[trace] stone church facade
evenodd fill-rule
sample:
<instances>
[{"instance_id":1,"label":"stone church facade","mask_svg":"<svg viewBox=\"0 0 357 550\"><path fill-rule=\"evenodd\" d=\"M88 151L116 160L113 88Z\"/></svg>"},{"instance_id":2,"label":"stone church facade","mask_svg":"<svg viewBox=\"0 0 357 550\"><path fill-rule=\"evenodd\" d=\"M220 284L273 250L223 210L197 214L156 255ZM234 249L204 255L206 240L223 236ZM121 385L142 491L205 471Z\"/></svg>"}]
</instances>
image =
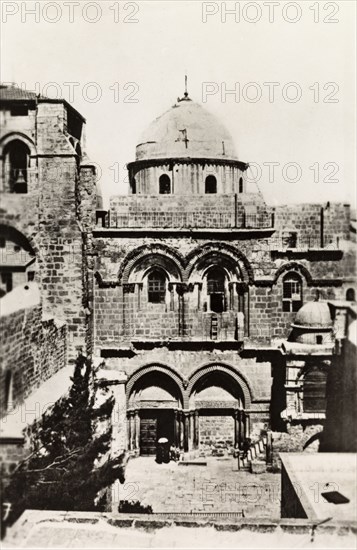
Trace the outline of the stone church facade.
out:
<instances>
[{"instance_id":1,"label":"stone church facade","mask_svg":"<svg viewBox=\"0 0 357 550\"><path fill-rule=\"evenodd\" d=\"M32 281L38 285L44 314L53 315L67 325L67 359L72 362L80 347L100 368L97 374L98 387L112 391L116 401L113 417L113 450L128 450L134 455L154 455L158 438L165 437L183 451L222 456L241 448L245 439L257 440L269 429L281 431L297 429L310 436L324 426L326 378L332 366L341 324L344 308L355 299L353 244L350 239L350 207L344 204L310 204L270 207L247 177L248 164L239 159L229 133L213 116L186 95L149 126L137 144L135 161L128 165L130 186L129 194L112 197L109 210L104 209L96 189L96 170L84 153L84 118L64 101L42 98L15 88L1 88L3 125L0 139L3 199L0 213L5 243L0 268L4 295L14 286ZM22 400L20 386L13 399Z\"/></svg>"}]
</instances>

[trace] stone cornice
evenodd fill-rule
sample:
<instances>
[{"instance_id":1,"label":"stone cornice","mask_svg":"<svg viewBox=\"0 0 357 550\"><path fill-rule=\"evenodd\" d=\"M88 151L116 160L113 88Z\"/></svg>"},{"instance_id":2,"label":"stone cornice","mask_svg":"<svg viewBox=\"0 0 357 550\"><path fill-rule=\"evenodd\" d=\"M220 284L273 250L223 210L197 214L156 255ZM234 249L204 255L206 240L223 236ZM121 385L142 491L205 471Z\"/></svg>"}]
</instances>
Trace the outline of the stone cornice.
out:
<instances>
[{"instance_id":1,"label":"stone cornice","mask_svg":"<svg viewBox=\"0 0 357 550\"><path fill-rule=\"evenodd\" d=\"M175 164L188 164L186 165L198 164L203 166L208 165L215 165L234 166L243 171L248 170L249 164L244 162L232 159L214 158L206 158L184 157L175 158L165 157L167 158L147 159L133 161L127 165L129 171L134 171L136 172L141 169L151 167L165 165L175 166Z\"/></svg>"}]
</instances>

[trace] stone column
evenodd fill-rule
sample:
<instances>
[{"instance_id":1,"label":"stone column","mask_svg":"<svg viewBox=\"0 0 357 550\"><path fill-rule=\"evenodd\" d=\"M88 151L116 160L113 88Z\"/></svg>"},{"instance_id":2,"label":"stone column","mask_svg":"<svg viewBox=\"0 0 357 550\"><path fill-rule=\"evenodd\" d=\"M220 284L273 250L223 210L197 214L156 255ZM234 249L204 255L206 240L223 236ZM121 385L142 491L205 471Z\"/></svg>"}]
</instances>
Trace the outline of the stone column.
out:
<instances>
[{"instance_id":1,"label":"stone column","mask_svg":"<svg viewBox=\"0 0 357 550\"><path fill-rule=\"evenodd\" d=\"M135 437L134 446L135 450L138 450L140 446L140 420L139 411L137 410L135 410L134 417Z\"/></svg>"},{"instance_id":2,"label":"stone column","mask_svg":"<svg viewBox=\"0 0 357 550\"><path fill-rule=\"evenodd\" d=\"M245 412L245 438L249 438L250 436L250 417L249 413Z\"/></svg>"},{"instance_id":3,"label":"stone column","mask_svg":"<svg viewBox=\"0 0 357 550\"><path fill-rule=\"evenodd\" d=\"M242 443L244 435L243 416L244 413L243 412L240 408L238 411L238 441L239 449L243 448L242 447Z\"/></svg>"},{"instance_id":4,"label":"stone column","mask_svg":"<svg viewBox=\"0 0 357 550\"><path fill-rule=\"evenodd\" d=\"M240 410L236 409L234 411L234 447L236 450L239 446L239 421L240 423L239 415L239 411Z\"/></svg>"},{"instance_id":5,"label":"stone column","mask_svg":"<svg viewBox=\"0 0 357 550\"><path fill-rule=\"evenodd\" d=\"M229 309L233 311L237 311L238 304L237 293L237 284L236 282L232 282L228 284L229 290Z\"/></svg>"},{"instance_id":6,"label":"stone column","mask_svg":"<svg viewBox=\"0 0 357 550\"><path fill-rule=\"evenodd\" d=\"M197 310L200 311L201 309L201 299L202 283L195 283L197 290Z\"/></svg>"},{"instance_id":7,"label":"stone column","mask_svg":"<svg viewBox=\"0 0 357 550\"><path fill-rule=\"evenodd\" d=\"M183 413L181 410L179 413L179 417L180 435L180 449L184 449L184 422Z\"/></svg>"},{"instance_id":8,"label":"stone column","mask_svg":"<svg viewBox=\"0 0 357 550\"><path fill-rule=\"evenodd\" d=\"M178 425L177 414L178 414L177 410L174 410L174 438L173 442L174 446L178 447L177 443L178 437Z\"/></svg>"},{"instance_id":9,"label":"stone column","mask_svg":"<svg viewBox=\"0 0 357 550\"><path fill-rule=\"evenodd\" d=\"M133 425L132 418L134 413L132 412L134 411L128 411L127 414L127 432L128 442L127 447L130 452L132 449L132 435Z\"/></svg>"},{"instance_id":10,"label":"stone column","mask_svg":"<svg viewBox=\"0 0 357 550\"><path fill-rule=\"evenodd\" d=\"M194 413L194 448L197 449L199 448L199 411L195 410Z\"/></svg>"},{"instance_id":11,"label":"stone column","mask_svg":"<svg viewBox=\"0 0 357 550\"><path fill-rule=\"evenodd\" d=\"M170 311L174 311L175 307L175 302L174 298L175 298L173 286L171 285L169 285L170 299Z\"/></svg>"},{"instance_id":12,"label":"stone column","mask_svg":"<svg viewBox=\"0 0 357 550\"><path fill-rule=\"evenodd\" d=\"M194 411L190 411L189 420L189 450L195 449L194 448Z\"/></svg>"},{"instance_id":13,"label":"stone column","mask_svg":"<svg viewBox=\"0 0 357 550\"><path fill-rule=\"evenodd\" d=\"M243 313L245 312L244 305L245 304L244 293L242 289L238 289L238 311Z\"/></svg>"},{"instance_id":14,"label":"stone column","mask_svg":"<svg viewBox=\"0 0 357 550\"><path fill-rule=\"evenodd\" d=\"M185 300L185 296L188 290L186 283L176 283L176 290L178 297L178 307L179 329L179 336L184 337L186 333L186 321L185 317L186 313L186 305L187 297Z\"/></svg>"},{"instance_id":15,"label":"stone column","mask_svg":"<svg viewBox=\"0 0 357 550\"><path fill-rule=\"evenodd\" d=\"M136 287L137 295L137 309L140 310L141 308L141 298L143 286L143 283L137 283Z\"/></svg>"},{"instance_id":16,"label":"stone column","mask_svg":"<svg viewBox=\"0 0 357 550\"><path fill-rule=\"evenodd\" d=\"M189 449L189 415L190 413L186 411L185 413L184 411L184 450L186 453Z\"/></svg>"}]
</instances>

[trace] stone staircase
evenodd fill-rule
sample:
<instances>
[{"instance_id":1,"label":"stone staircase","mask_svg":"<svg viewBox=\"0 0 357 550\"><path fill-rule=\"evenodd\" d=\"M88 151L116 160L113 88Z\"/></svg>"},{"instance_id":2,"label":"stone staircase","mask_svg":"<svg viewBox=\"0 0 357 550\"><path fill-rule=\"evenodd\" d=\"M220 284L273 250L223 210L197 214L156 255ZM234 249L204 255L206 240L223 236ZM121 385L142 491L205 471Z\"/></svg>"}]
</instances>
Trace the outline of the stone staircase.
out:
<instances>
[{"instance_id":1,"label":"stone staircase","mask_svg":"<svg viewBox=\"0 0 357 550\"><path fill-rule=\"evenodd\" d=\"M267 445L267 437L263 436L258 441L252 442L249 449L244 456L243 451L239 451L237 458L238 464L238 470L247 471L254 473L263 473L267 471L266 449Z\"/></svg>"}]
</instances>

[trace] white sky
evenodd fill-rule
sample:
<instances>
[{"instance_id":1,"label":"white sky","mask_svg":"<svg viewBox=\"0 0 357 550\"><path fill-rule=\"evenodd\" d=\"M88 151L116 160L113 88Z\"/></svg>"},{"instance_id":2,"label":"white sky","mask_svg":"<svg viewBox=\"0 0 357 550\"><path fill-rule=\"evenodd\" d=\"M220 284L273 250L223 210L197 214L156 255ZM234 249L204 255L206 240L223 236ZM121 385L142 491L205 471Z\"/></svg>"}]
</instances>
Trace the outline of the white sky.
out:
<instances>
[{"instance_id":1,"label":"white sky","mask_svg":"<svg viewBox=\"0 0 357 550\"><path fill-rule=\"evenodd\" d=\"M262 170L259 186L268 203L342 201L355 202L356 119L355 114L355 4L353 0L330 2L305 0L298 2L275 2L274 21L270 22L268 2L216 2L184 1L88 2L73 2L74 21L70 23L70 7L64 2L39 2L39 21L25 11L34 8L35 2L2 2L2 65L1 80L24 84L31 90L36 88L50 97L56 96L56 89L45 85L55 81L63 98L71 100L66 82L76 82L73 106L87 118L87 151L91 159L101 166L102 174L100 181L104 196L127 192L124 164L135 159L135 148L142 132L152 120L169 108L184 91L184 73L188 73L190 98L202 103L202 88L207 81L216 94L207 96L205 106L231 130L241 161L258 163ZM288 82L295 82L302 93L301 99L294 103L285 100L281 90ZM230 89L240 82L240 103L232 94L221 100L222 82ZM287 163L298 163L302 176L298 183L289 182L296 174L295 169L282 170ZM95 81L103 93L99 101L92 103L84 98L95 96L96 89L85 85ZM240 22L231 14L222 22L223 5L240 13ZM269 89L263 82L277 82L273 102L269 102ZM276 162L274 181L269 182L268 162ZM258 88L263 95L256 103L248 101ZM202 22L202 13L205 9L218 11ZM114 181L116 172L110 169L116 162L120 169L118 182ZM84 19L95 19L100 7L102 14L98 21L92 24ZM283 18L294 19L298 13L302 16L296 23L290 23ZM135 103L124 101L134 90ZM110 87L119 90L119 101L114 101L115 93ZM291 87L285 91L292 98L296 90ZM18 12L5 18L4 10ZM255 23L250 22L260 13L262 18ZM251 88L243 87L250 82L256 83ZM328 23L324 19L338 21ZM326 102L329 96L334 102Z\"/></svg>"}]
</instances>

